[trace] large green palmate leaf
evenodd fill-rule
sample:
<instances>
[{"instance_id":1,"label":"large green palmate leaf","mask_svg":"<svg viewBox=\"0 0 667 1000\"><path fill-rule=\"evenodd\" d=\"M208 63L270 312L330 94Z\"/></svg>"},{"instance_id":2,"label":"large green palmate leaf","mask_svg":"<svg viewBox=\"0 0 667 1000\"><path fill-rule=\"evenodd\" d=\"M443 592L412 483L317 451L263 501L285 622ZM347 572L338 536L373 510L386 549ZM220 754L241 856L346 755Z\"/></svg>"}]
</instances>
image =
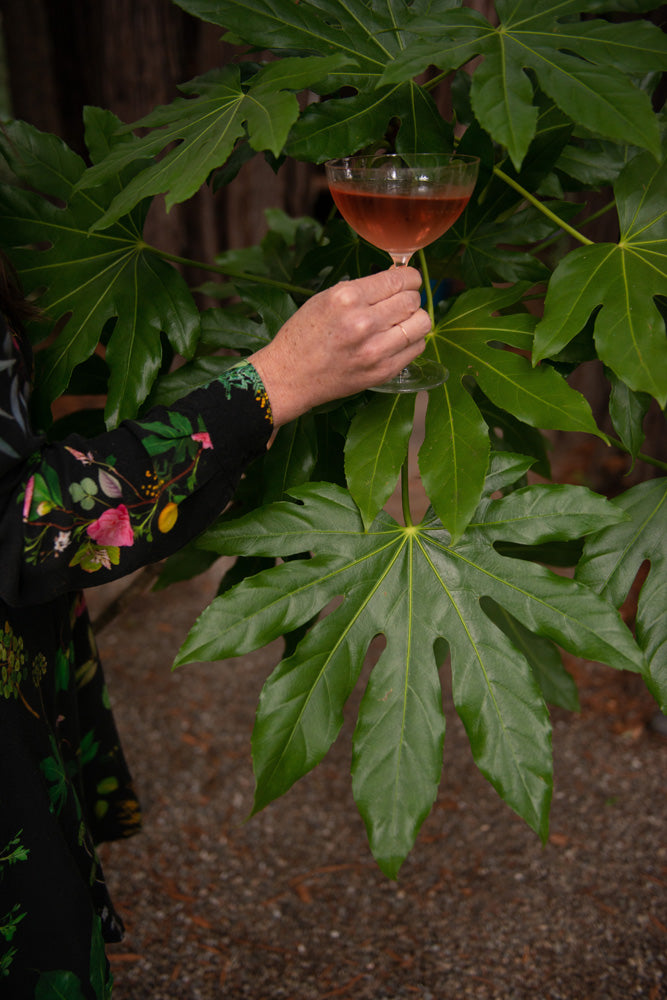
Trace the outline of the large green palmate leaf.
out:
<instances>
[{"instance_id":1,"label":"large green palmate leaf","mask_svg":"<svg viewBox=\"0 0 667 1000\"><path fill-rule=\"evenodd\" d=\"M413 425L416 398L414 394L371 394L371 399L356 413L347 436L345 448L346 459L345 470L348 487L359 509L366 526L370 525L393 492L408 451L409 441Z\"/></svg>"},{"instance_id":2,"label":"large green palmate leaf","mask_svg":"<svg viewBox=\"0 0 667 1000\"><path fill-rule=\"evenodd\" d=\"M667 153L658 163L650 154L642 153L635 157L621 173L614 187L621 233L618 244L608 243L586 246L573 251L559 263L550 281L545 302L544 317L535 330L534 361L555 355L580 332L594 311L601 306L595 320L594 333L598 356L632 390L651 394L664 406L667 401L667 344L664 319L655 301L656 296L667 295L667 213L665 209L665 182L667 175Z\"/></svg>"},{"instance_id":3,"label":"large green palmate leaf","mask_svg":"<svg viewBox=\"0 0 667 1000\"><path fill-rule=\"evenodd\" d=\"M309 621L338 597L335 608L309 631L292 656L279 664L262 691L253 738L256 811L284 792L323 758L342 726L343 707L358 678L371 639L382 633L387 645L373 671L360 708L354 740L353 791L366 824L373 853L385 873L395 876L434 800L442 768L444 720L435 649L446 642L450 649L454 702L467 730L476 762L506 802L545 838L552 784L549 717L536 680L521 651L479 606L487 597L533 633L552 640L575 653L625 669L642 670L643 657L614 608L590 590L529 561L504 557L494 546L500 540L528 545L577 537L624 517L615 507L581 487L528 487L499 500L483 500L476 518L456 545L432 513L416 527L402 527L382 512L367 532L350 494L331 484L317 483L293 491L294 502L282 502L211 529L200 544L217 552L245 556L287 556L311 550L312 557L279 565L239 584L204 610L179 652L175 665L241 655Z\"/></svg>"},{"instance_id":4,"label":"large green palmate leaf","mask_svg":"<svg viewBox=\"0 0 667 1000\"><path fill-rule=\"evenodd\" d=\"M58 139L23 123L14 121L0 133L0 149L18 179L33 190L7 185L0 187L0 242L15 262L27 292L40 292L39 305L53 323L67 319L53 344L39 352L37 390L41 414L48 413L49 404L66 390L75 368L91 356L99 342L106 323L116 322L107 346L106 360L110 369L106 413L109 426L135 415L158 373L162 358L161 332L165 332L174 350L186 357L193 353L199 327L199 312L179 272L159 258L141 239L146 206L140 206L102 234L90 235L89 231L129 175L115 176L96 190L75 193L76 184L85 171L85 162ZM87 139L92 156L104 155L118 122L110 113L86 109Z\"/></svg>"},{"instance_id":5,"label":"large green palmate leaf","mask_svg":"<svg viewBox=\"0 0 667 1000\"><path fill-rule=\"evenodd\" d=\"M299 107L294 91L310 87L331 69L347 62L344 57L291 58L267 65L254 76L247 85L242 82L239 66L223 67L180 86L180 90L188 96L156 109L129 127L150 129L147 135L114 149L103 161L89 169L80 179L79 187L87 190L105 182L139 157L152 157L173 146L158 162L150 162L117 194L104 214L93 222L91 229L102 229L128 213L143 198L166 192L166 209L193 196L213 170L225 164L238 141L247 135L253 150L270 150L277 157L281 152L290 128L298 117Z\"/></svg>"},{"instance_id":6,"label":"large green palmate leaf","mask_svg":"<svg viewBox=\"0 0 667 1000\"><path fill-rule=\"evenodd\" d=\"M286 146L286 153L298 159L320 163L343 155L347 155L375 142L385 134L392 119L400 123L395 145L400 153L453 149L453 129L440 115L432 98L420 88L410 83L373 91L363 91L355 96L328 100L310 105L295 124Z\"/></svg>"},{"instance_id":7,"label":"large green palmate leaf","mask_svg":"<svg viewBox=\"0 0 667 1000\"><path fill-rule=\"evenodd\" d=\"M144 197L165 193L167 207L190 197L205 182L210 173L226 164L239 141L247 137L253 150L268 150L277 158L285 148L292 156L317 162L351 152L383 135L392 118L401 120L399 149L451 148L452 132L427 92L409 82L385 88L381 94L373 91L385 67L405 46L401 25L411 17L411 8L402 0L372 5L359 0L303 0L298 5L289 0L180 0L179 5L189 12L228 29L236 39L284 57L263 67L246 81L237 66L227 66L180 86L186 96L158 109L129 127L151 130L127 149L116 149L82 178L81 187L98 185L133 161L133 157L165 155L147 165L118 195L104 215L94 222L94 228L103 228L129 212ZM307 107L300 120L295 91L309 90L333 95L344 87L364 91L366 96L355 95ZM429 0L418 0L412 11L428 11Z\"/></svg>"},{"instance_id":8,"label":"large green palmate leaf","mask_svg":"<svg viewBox=\"0 0 667 1000\"><path fill-rule=\"evenodd\" d=\"M526 355L531 349L534 318L526 312L502 313L519 300L523 290L521 284L507 289L473 289L460 296L445 317L438 322L427 343L426 354L444 364L451 374L445 384L429 392L425 439L419 454L419 466L426 491L439 517L454 538L458 538L476 508L483 488L489 452L488 427L469 392L470 385L476 383L491 402L532 427L599 433L586 400L549 366L532 368Z\"/></svg>"},{"instance_id":9,"label":"large green palmate leaf","mask_svg":"<svg viewBox=\"0 0 667 1000\"><path fill-rule=\"evenodd\" d=\"M500 22L496 28L477 11L466 8L415 15L412 25L413 41L388 66L380 81L384 85L401 82L416 76L433 63L444 71L454 70L479 54L485 57L473 74L471 101L477 120L506 149L517 168L521 163L536 130L537 112L533 99L533 85L527 71L534 73L541 87L573 122L578 122L595 134L618 141L632 143L659 155L659 129L648 97L629 80L630 73L643 74L649 69L667 69L667 38L657 27L645 21L616 24L601 20L578 21L577 15L591 10L602 11L614 9L614 3L592 5L585 0L568 2L523 0L497 0L495 10ZM632 9L646 9L646 5L634 5Z\"/></svg>"},{"instance_id":10,"label":"large green palmate leaf","mask_svg":"<svg viewBox=\"0 0 667 1000\"><path fill-rule=\"evenodd\" d=\"M646 480L613 501L630 517L627 521L600 531L586 540L583 556L577 568L576 578L598 591L617 607L623 603L644 561L650 562L650 570L640 592L636 620L637 641L646 654L646 683L663 711L667 715L667 608L666 591L667 565L667 479Z\"/></svg>"},{"instance_id":11,"label":"large green palmate leaf","mask_svg":"<svg viewBox=\"0 0 667 1000\"><path fill-rule=\"evenodd\" d=\"M410 6L403 0L300 0L299 4L288 0L176 0L179 6L196 16L227 29L233 36L258 48L280 53L296 51L331 56L341 56L354 61L354 70L327 81L327 93L344 85L367 89L375 86L388 62L405 47L404 26L413 14L427 14L436 5L433 0L414 0ZM440 10L456 7L461 0L438 0L437 6Z\"/></svg>"}]
</instances>

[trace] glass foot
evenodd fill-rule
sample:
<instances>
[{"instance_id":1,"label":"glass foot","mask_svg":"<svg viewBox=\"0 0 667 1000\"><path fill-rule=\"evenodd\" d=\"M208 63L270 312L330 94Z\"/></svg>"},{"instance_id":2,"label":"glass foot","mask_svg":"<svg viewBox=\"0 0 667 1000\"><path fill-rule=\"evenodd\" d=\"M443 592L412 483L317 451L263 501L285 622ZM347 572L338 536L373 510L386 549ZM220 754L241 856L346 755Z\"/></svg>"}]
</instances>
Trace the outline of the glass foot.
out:
<instances>
[{"instance_id":1,"label":"glass foot","mask_svg":"<svg viewBox=\"0 0 667 1000\"><path fill-rule=\"evenodd\" d=\"M450 374L447 369L437 362L418 357L392 379L380 385L371 387L371 391L394 394L401 393L413 393L422 390L428 390L444 384Z\"/></svg>"}]
</instances>

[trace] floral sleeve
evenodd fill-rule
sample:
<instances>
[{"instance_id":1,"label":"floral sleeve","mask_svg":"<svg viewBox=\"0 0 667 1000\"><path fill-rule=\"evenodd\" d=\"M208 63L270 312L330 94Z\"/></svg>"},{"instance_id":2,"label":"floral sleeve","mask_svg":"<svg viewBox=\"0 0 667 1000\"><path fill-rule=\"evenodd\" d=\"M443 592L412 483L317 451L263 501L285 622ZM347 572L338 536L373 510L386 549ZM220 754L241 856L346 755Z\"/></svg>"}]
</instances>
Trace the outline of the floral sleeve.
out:
<instances>
[{"instance_id":1,"label":"floral sleeve","mask_svg":"<svg viewBox=\"0 0 667 1000\"><path fill-rule=\"evenodd\" d=\"M63 592L105 582L169 555L206 527L228 503L246 466L264 450L272 429L270 406L261 379L252 365L244 361L204 388L196 390L170 408L156 408L143 420L126 422L117 429L89 440L74 435L59 444L47 444L35 437L27 420L25 375L20 352L10 332L0 328L0 540L5 570L0 581L0 594L9 604L30 604L47 600Z\"/></svg>"}]
</instances>

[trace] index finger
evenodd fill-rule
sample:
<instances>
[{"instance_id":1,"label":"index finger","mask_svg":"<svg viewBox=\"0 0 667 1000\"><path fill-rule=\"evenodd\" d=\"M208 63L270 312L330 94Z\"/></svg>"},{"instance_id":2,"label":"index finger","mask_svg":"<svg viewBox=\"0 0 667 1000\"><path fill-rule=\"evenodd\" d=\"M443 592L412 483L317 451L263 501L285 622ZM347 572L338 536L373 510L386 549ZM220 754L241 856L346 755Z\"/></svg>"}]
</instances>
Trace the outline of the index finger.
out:
<instances>
[{"instance_id":1,"label":"index finger","mask_svg":"<svg viewBox=\"0 0 667 1000\"><path fill-rule=\"evenodd\" d=\"M369 306L385 300L405 290L418 290L423 282L419 270L409 266L400 267L391 267L384 271L357 279L359 289L363 291Z\"/></svg>"}]
</instances>

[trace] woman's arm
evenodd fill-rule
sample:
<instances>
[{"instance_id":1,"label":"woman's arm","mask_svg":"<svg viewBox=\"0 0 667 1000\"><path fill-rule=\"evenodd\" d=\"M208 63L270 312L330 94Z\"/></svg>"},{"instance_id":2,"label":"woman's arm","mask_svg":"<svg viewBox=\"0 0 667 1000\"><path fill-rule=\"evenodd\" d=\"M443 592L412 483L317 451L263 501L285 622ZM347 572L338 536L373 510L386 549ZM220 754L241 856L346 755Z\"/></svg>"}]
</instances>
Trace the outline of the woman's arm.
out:
<instances>
[{"instance_id":1,"label":"woman's arm","mask_svg":"<svg viewBox=\"0 0 667 1000\"><path fill-rule=\"evenodd\" d=\"M36 439L27 420L21 359L9 334L0 338L5 347L0 362L0 547L3 569L0 575L0 596L10 604L31 604L46 601L66 591L103 583L166 557L208 526L230 501L243 471L265 448L273 428L320 404L356 392L393 375L420 351L430 322L419 306L419 274L411 269L396 269L364 279L342 283L314 297L288 321L270 344L205 388L194 391L169 408L158 408L139 421L125 421L119 428L89 440L75 435L53 445Z\"/></svg>"}]
</instances>

